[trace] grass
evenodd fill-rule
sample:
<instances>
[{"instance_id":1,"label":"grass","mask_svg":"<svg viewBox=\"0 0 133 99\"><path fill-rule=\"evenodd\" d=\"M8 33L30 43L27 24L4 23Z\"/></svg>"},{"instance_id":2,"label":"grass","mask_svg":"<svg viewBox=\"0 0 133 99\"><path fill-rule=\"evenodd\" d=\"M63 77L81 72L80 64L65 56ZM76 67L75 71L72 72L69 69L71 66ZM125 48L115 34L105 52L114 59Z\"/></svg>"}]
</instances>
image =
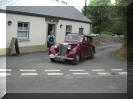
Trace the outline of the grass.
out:
<instances>
[{"instance_id":1,"label":"grass","mask_svg":"<svg viewBox=\"0 0 133 99\"><path fill-rule=\"evenodd\" d=\"M123 43L120 49L118 50L117 55L121 60L127 60L127 48L126 44L127 46L126 42L123 42Z\"/></svg>"},{"instance_id":2,"label":"grass","mask_svg":"<svg viewBox=\"0 0 133 99\"><path fill-rule=\"evenodd\" d=\"M124 41L120 49L118 50L117 55L120 59L124 60L133 61L133 47L132 40L130 43L129 40L127 45L126 41Z\"/></svg>"}]
</instances>

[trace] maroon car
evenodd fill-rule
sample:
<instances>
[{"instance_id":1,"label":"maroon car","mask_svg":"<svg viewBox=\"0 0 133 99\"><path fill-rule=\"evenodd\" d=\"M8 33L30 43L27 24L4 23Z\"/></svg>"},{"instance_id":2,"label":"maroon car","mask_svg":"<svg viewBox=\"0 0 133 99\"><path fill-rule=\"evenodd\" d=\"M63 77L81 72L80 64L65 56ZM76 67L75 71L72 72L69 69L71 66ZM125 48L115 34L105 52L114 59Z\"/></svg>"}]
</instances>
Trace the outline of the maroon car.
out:
<instances>
[{"instance_id":1,"label":"maroon car","mask_svg":"<svg viewBox=\"0 0 133 99\"><path fill-rule=\"evenodd\" d=\"M92 37L87 35L81 35L77 33L72 33L67 35L66 35L64 43L58 44L51 46L50 50L49 51L50 60L53 61L64 61L69 60L73 62L75 64L76 64L81 60L79 59L91 57L92 58L94 57L95 49L94 45L92 43Z\"/></svg>"}]
</instances>

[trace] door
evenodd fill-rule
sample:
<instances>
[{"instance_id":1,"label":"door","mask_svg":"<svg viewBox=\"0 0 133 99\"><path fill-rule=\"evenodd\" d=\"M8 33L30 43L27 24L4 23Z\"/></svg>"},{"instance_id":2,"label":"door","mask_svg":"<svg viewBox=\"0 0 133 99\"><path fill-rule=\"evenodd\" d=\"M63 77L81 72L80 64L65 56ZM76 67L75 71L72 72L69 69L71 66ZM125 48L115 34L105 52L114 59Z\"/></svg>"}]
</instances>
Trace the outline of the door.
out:
<instances>
[{"instance_id":1,"label":"door","mask_svg":"<svg viewBox=\"0 0 133 99\"><path fill-rule=\"evenodd\" d=\"M87 57L89 53L88 48L89 45L87 37L84 37L81 45L82 56L85 57Z\"/></svg>"},{"instance_id":2,"label":"door","mask_svg":"<svg viewBox=\"0 0 133 99\"><path fill-rule=\"evenodd\" d=\"M48 24L48 28L47 39L49 34L50 36L50 32L52 32L54 36L56 36L55 33L55 24ZM48 44L47 42L47 46L48 48Z\"/></svg>"},{"instance_id":3,"label":"door","mask_svg":"<svg viewBox=\"0 0 133 99\"><path fill-rule=\"evenodd\" d=\"M55 36L55 24L48 24L48 36L50 33L51 31Z\"/></svg>"},{"instance_id":4,"label":"door","mask_svg":"<svg viewBox=\"0 0 133 99\"><path fill-rule=\"evenodd\" d=\"M88 51L88 55L90 56L91 55L92 47L91 42L92 44L92 38L90 37L87 38L88 42L88 49L87 47Z\"/></svg>"}]
</instances>

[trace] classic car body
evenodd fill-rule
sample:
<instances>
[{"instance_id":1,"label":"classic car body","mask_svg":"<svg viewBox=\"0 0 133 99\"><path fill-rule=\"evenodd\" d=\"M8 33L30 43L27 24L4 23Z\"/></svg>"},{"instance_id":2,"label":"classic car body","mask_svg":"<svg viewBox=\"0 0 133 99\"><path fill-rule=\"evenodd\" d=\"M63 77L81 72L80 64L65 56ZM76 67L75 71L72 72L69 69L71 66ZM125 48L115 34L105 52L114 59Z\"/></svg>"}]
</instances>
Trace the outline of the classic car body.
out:
<instances>
[{"instance_id":1,"label":"classic car body","mask_svg":"<svg viewBox=\"0 0 133 99\"><path fill-rule=\"evenodd\" d=\"M92 42L92 37L87 35L81 35L77 33L73 33L66 35L64 43L57 44L52 46L51 47L49 51L50 60L53 61L64 61L69 60L73 62L75 64L76 64L80 61L79 60L83 58L94 57L95 49L94 45L90 42Z\"/></svg>"}]
</instances>

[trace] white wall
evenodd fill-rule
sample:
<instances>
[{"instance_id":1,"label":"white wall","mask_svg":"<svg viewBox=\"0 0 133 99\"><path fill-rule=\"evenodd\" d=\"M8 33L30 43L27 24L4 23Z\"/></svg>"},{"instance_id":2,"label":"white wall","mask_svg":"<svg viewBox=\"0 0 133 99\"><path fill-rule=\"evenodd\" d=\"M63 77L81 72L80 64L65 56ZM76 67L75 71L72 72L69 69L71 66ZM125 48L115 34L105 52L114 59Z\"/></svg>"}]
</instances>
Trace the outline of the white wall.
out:
<instances>
[{"instance_id":1,"label":"white wall","mask_svg":"<svg viewBox=\"0 0 133 99\"><path fill-rule=\"evenodd\" d=\"M6 14L4 13L0 13L0 48L6 48Z\"/></svg>"},{"instance_id":2,"label":"white wall","mask_svg":"<svg viewBox=\"0 0 133 99\"><path fill-rule=\"evenodd\" d=\"M79 33L79 28L82 28L80 27L84 28L83 34L89 34L90 32L90 24L88 23L77 22L73 21L63 20L59 20L59 22L57 26L57 30L56 37L57 40L56 40L59 44L59 42L63 42L65 37L66 29L66 25L72 25L72 33ZM60 27L61 23L63 25L61 29Z\"/></svg>"},{"instance_id":3,"label":"white wall","mask_svg":"<svg viewBox=\"0 0 133 99\"><path fill-rule=\"evenodd\" d=\"M7 32L6 30L7 34L7 40L6 38L7 42L7 46L8 48L11 41L12 36L13 37L17 37L17 25L18 21L26 22L30 22L29 38L29 41L27 41L19 42L19 46L24 46L39 45L43 45L45 44L46 36L46 25L45 18L39 17L30 16L22 15L11 14L7 14L7 18L6 21L8 22L9 20L12 21L12 25L10 26L7 25L6 28L7 26Z\"/></svg>"}]
</instances>

